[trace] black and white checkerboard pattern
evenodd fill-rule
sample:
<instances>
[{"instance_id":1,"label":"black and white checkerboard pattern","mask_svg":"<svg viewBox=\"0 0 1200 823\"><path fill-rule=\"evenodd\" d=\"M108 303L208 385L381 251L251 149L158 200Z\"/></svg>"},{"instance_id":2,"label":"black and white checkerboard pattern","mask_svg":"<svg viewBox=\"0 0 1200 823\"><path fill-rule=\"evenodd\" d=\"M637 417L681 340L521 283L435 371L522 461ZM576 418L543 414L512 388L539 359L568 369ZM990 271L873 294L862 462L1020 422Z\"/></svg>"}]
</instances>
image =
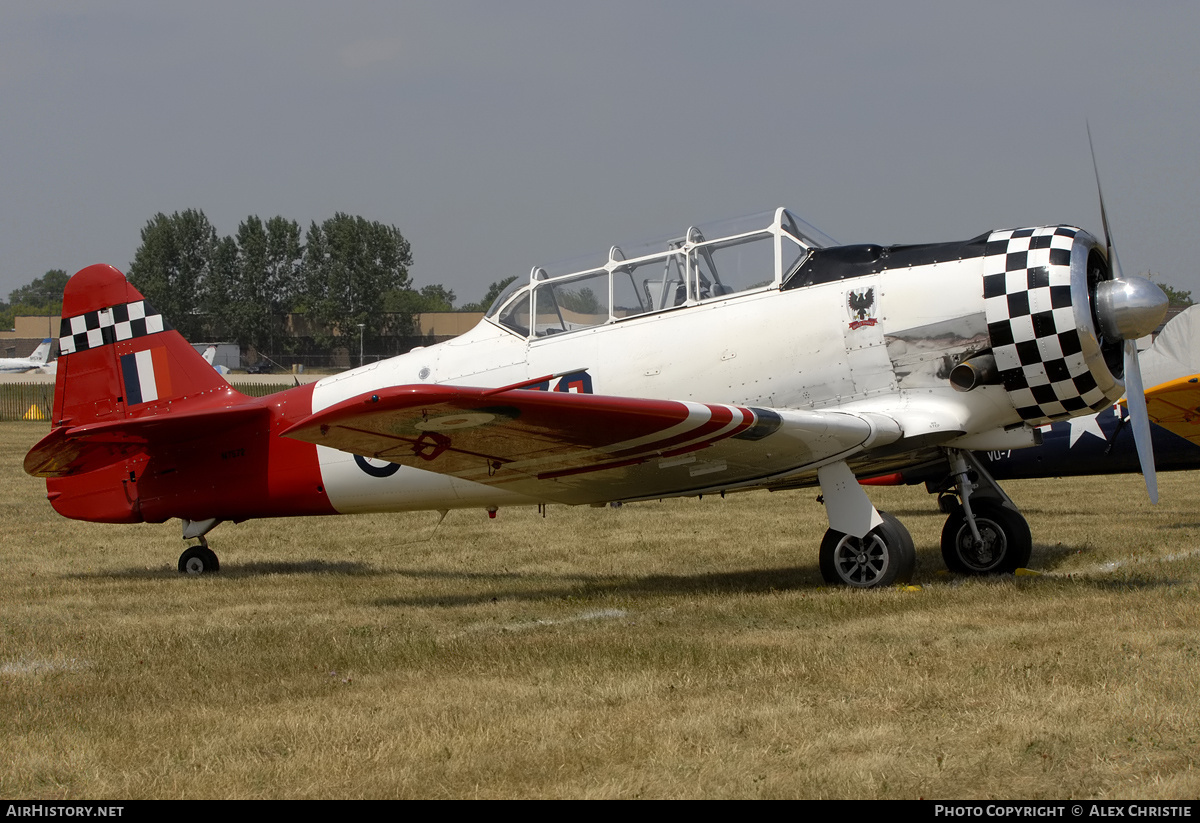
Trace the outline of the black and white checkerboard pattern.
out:
<instances>
[{"instance_id":1,"label":"black and white checkerboard pattern","mask_svg":"<svg viewBox=\"0 0 1200 823\"><path fill-rule=\"evenodd\" d=\"M62 318L59 345L61 355L67 355L109 344L157 333L171 327L145 300L110 307L68 318Z\"/></svg>"},{"instance_id":2,"label":"black and white checkerboard pattern","mask_svg":"<svg viewBox=\"0 0 1200 823\"><path fill-rule=\"evenodd\" d=\"M1002 382L1024 422L1035 425L1072 416L1087 408L1100 409L1112 402L1097 385L1082 349L1071 299L1070 266L1071 249L1079 230L1064 225L993 232L987 241L983 265L985 313L994 355Z\"/></svg>"}]
</instances>

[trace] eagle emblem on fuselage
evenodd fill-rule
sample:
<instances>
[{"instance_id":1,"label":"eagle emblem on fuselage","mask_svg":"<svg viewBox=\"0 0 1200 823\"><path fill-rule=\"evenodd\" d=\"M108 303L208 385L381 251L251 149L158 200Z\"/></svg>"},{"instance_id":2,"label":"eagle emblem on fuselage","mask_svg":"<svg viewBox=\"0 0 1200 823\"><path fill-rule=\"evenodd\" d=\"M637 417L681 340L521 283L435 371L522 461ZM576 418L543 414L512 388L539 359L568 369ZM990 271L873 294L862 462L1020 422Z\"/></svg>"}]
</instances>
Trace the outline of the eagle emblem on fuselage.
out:
<instances>
[{"instance_id":1,"label":"eagle emblem on fuselage","mask_svg":"<svg viewBox=\"0 0 1200 823\"><path fill-rule=\"evenodd\" d=\"M876 324L876 307L873 287L850 290L847 296L847 309L851 321L849 325L852 330L865 326L872 326Z\"/></svg>"}]
</instances>

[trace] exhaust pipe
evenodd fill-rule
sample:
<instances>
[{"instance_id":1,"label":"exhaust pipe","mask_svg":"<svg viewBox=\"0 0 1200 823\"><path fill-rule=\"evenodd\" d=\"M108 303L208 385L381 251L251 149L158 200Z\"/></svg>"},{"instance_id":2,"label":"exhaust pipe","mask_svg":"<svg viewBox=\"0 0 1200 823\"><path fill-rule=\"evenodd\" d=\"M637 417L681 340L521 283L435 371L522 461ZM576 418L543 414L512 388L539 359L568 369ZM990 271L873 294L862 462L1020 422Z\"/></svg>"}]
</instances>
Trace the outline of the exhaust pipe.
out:
<instances>
[{"instance_id":1,"label":"exhaust pipe","mask_svg":"<svg viewBox=\"0 0 1200 823\"><path fill-rule=\"evenodd\" d=\"M1000 382L999 375L995 359L992 354L981 354L959 364L952 369L949 376L950 382L955 389L962 392L967 392L981 385L994 385Z\"/></svg>"}]
</instances>

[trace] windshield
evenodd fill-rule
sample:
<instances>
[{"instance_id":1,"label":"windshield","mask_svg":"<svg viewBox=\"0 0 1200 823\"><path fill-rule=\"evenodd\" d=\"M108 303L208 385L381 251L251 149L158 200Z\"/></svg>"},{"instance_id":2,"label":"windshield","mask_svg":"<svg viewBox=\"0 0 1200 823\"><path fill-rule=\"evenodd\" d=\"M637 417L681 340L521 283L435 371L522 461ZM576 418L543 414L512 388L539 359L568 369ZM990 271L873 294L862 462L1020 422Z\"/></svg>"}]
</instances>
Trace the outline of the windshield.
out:
<instances>
[{"instance_id":1,"label":"windshield","mask_svg":"<svg viewBox=\"0 0 1200 823\"><path fill-rule=\"evenodd\" d=\"M499 308L505 304L512 295L522 288L527 285L527 281L523 281L519 278L514 278L492 302L486 313L487 318L495 315Z\"/></svg>"}]
</instances>

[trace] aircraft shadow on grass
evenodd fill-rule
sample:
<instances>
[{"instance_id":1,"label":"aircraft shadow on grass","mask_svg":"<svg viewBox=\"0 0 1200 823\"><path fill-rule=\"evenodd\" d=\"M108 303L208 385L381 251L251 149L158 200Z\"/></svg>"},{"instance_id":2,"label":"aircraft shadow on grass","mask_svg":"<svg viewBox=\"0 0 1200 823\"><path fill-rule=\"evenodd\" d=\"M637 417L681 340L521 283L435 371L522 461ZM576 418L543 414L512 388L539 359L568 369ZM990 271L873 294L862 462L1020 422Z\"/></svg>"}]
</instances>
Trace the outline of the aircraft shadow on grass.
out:
<instances>
[{"instance_id":1,"label":"aircraft shadow on grass","mask_svg":"<svg viewBox=\"0 0 1200 823\"><path fill-rule=\"evenodd\" d=\"M267 562L253 562L231 566L222 572L222 578L231 579L253 578L272 575L333 574L353 576L379 576L391 573L360 562L311 560L307 561ZM179 578L175 567L162 566L154 568L130 567L123 569L104 569L88 572L62 575L61 579L75 580L122 579L170 579Z\"/></svg>"},{"instance_id":2,"label":"aircraft shadow on grass","mask_svg":"<svg viewBox=\"0 0 1200 823\"><path fill-rule=\"evenodd\" d=\"M535 571L527 573L499 571L485 572L419 568L387 568L360 562L311 560L292 562L254 562L226 567L219 580L236 581L275 575L338 575L379 578L403 578L497 584L481 590L378 598L372 604L381 608L416 607L454 607L505 601L550 601L568 598L693 596L706 593L727 594L815 590L826 586L816 565L794 566L694 574L657 574L644 576L571 574L553 575ZM63 575L63 579L85 580L118 579L161 580L178 576L170 567L153 568L130 568ZM1178 585L1181 581L1141 575L1118 580L1078 577L1076 583L1106 589L1155 588ZM1053 571L1064 559L1091 551L1086 546L1038 544L1033 549L1043 568ZM940 566L937 547L917 548L919 580ZM974 578L954 577L963 582ZM506 583L516 584L514 588L505 588Z\"/></svg>"},{"instance_id":3,"label":"aircraft shadow on grass","mask_svg":"<svg viewBox=\"0 0 1200 823\"><path fill-rule=\"evenodd\" d=\"M457 606L503 601L543 601L604 596L631 598L671 596L691 596L707 593L763 593L772 591L816 588L822 585L819 570L813 565L698 574L657 574L638 577L626 575L551 575L535 572L525 575L442 572L414 569L396 570L397 574L420 578L438 577L448 579L458 577L477 579L492 577L499 581L526 578L531 582L540 581L541 585L507 589L500 587L484 591L384 598L374 601L380 607Z\"/></svg>"}]
</instances>

